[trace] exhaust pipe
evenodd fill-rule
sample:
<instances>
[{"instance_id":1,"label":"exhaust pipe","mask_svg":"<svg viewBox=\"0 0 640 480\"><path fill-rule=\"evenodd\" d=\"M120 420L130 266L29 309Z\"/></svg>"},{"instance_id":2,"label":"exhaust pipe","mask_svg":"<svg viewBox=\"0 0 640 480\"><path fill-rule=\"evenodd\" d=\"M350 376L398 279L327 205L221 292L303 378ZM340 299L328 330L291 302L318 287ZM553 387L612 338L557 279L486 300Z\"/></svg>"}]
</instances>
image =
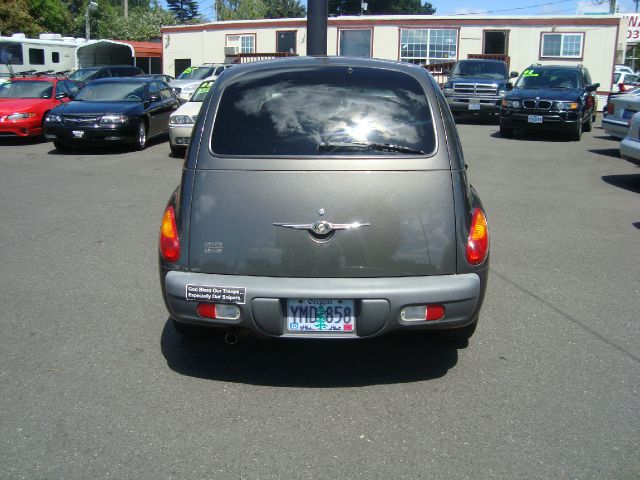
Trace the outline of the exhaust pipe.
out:
<instances>
[{"instance_id":1,"label":"exhaust pipe","mask_svg":"<svg viewBox=\"0 0 640 480\"><path fill-rule=\"evenodd\" d=\"M224 337L225 342L230 345L234 345L238 344L239 339L237 334L232 332L227 332Z\"/></svg>"}]
</instances>

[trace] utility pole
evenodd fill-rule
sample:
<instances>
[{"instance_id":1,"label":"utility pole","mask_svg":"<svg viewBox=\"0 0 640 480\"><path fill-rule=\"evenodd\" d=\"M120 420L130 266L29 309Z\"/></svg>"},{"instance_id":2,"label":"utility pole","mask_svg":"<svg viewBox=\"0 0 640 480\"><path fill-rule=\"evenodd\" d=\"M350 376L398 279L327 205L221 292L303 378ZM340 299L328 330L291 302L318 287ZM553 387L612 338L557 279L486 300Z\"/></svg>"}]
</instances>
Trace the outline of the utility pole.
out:
<instances>
[{"instance_id":1,"label":"utility pole","mask_svg":"<svg viewBox=\"0 0 640 480\"><path fill-rule=\"evenodd\" d=\"M124 18L128 18L128 0L123 0L124 10Z\"/></svg>"},{"instance_id":2,"label":"utility pole","mask_svg":"<svg viewBox=\"0 0 640 480\"><path fill-rule=\"evenodd\" d=\"M612 14L618 13L617 12L617 0L611 0L609 1L610 5L610 9L609 13ZM636 0L636 4L637 6L637 2Z\"/></svg>"}]
</instances>

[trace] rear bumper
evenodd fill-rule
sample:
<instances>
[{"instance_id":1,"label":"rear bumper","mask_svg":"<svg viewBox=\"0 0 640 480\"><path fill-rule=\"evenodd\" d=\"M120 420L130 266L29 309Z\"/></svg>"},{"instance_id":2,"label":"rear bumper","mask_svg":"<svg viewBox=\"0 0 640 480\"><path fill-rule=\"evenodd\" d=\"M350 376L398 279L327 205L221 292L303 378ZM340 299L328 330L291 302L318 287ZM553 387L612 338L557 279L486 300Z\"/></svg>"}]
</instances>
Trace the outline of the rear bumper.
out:
<instances>
[{"instance_id":1,"label":"rear bumper","mask_svg":"<svg viewBox=\"0 0 640 480\"><path fill-rule=\"evenodd\" d=\"M484 269L481 273L417 277L357 278L280 278L220 275L161 270L161 286L166 305L172 318L180 322L220 328L244 328L260 335L276 337L307 338L363 338L377 336L396 330L437 330L464 326L474 321L478 314L483 300L488 270ZM351 333L287 333L285 327L286 298L353 299L356 312L355 332ZM200 317L197 312L198 301L186 300L186 285L215 286L225 288L244 288L246 292L243 304L237 304L241 313L239 320L211 320ZM446 311L444 318L436 321L409 322L402 320L400 313L404 306L430 304L442 304Z\"/></svg>"},{"instance_id":2,"label":"rear bumper","mask_svg":"<svg viewBox=\"0 0 640 480\"><path fill-rule=\"evenodd\" d=\"M629 124L627 120L616 119L616 117L609 116L602 119L602 127L606 134L620 139L624 139L627 134Z\"/></svg>"}]
</instances>

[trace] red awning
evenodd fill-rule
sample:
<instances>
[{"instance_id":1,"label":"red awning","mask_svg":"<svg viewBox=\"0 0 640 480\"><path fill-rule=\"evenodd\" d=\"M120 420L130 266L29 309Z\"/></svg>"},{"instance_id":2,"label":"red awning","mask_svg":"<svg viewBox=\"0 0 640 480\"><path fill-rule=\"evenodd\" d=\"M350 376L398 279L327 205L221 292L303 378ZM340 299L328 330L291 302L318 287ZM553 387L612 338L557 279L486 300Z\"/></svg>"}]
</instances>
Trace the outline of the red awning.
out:
<instances>
[{"instance_id":1,"label":"red awning","mask_svg":"<svg viewBox=\"0 0 640 480\"><path fill-rule=\"evenodd\" d=\"M135 57L140 58L158 58L162 57L162 44L153 42L130 41L122 40L117 40L117 42L124 43L128 44L132 46L135 52Z\"/></svg>"}]
</instances>

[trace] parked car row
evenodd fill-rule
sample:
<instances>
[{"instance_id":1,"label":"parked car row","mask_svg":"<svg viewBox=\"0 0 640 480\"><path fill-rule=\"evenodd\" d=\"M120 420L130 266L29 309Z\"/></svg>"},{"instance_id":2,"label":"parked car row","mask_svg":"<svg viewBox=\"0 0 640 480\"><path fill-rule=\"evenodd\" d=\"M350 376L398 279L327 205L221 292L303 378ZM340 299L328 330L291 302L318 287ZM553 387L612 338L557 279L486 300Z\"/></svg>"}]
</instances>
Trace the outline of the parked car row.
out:
<instances>
[{"instance_id":1,"label":"parked car row","mask_svg":"<svg viewBox=\"0 0 640 480\"><path fill-rule=\"evenodd\" d=\"M595 93L600 84L592 82L588 70L582 65L569 66L565 65L531 65L519 75L515 72L508 73L506 62L495 60L468 59L456 62L447 82L443 87L443 92L453 114L467 114L494 115L499 117L501 136L511 137L516 130L563 130L569 132L569 139L580 140L583 131L590 131L597 111L597 98ZM513 85L508 79L518 77Z\"/></svg>"},{"instance_id":2,"label":"parked car row","mask_svg":"<svg viewBox=\"0 0 640 480\"><path fill-rule=\"evenodd\" d=\"M76 71L68 78L62 75L42 74L12 78L0 85L0 136L35 136L40 135L52 140L57 149L63 150L78 146L121 143L132 145L135 149L144 149L149 139L159 135L170 133L170 150L176 155L183 155L189 143L192 128L197 118L199 107L215 81L231 65L219 64L207 64L186 69L177 80L163 74L144 74L135 66L92 67ZM177 111L183 102L183 109Z\"/></svg>"}]
</instances>

